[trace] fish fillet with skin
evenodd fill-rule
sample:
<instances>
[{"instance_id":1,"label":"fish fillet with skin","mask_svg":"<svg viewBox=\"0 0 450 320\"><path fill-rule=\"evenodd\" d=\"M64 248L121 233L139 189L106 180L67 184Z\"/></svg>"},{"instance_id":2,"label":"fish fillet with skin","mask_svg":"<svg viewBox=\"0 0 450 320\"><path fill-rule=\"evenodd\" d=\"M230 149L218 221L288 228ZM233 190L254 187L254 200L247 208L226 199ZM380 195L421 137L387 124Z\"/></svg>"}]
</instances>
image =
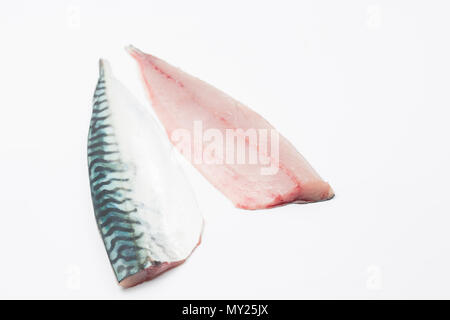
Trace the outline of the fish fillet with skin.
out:
<instances>
[{"instance_id":1,"label":"fish fillet with skin","mask_svg":"<svg viewBox=\"0 0 450 320\"><path fill-rule=\"evenodd\" d=\"M129 45L126 49L137 61L154 110L172 141L201 173L204 177L233 202L236 207L247 209L262 209L290 203L306 203L330 199L335 195L328 183L323 180L289 141L282 136L261 116L244 105L212 86L188 74L158 58L144 53ZM194 142L196 132L200 132L200 127L203 134L210 129L221 134L224 148L222 153L215 152L220 148L208 147L215 141L214 134L201 144ZM187 147L180 137L184 137L180 132L190 132L191 141ZM241 151L241 162L237 161L239 138L245 149L245 156ZM235 145L227 144L227 133L234 132ZM257 155L257 163L249 161L251 152ZM255 132L259 135L256 138L250 134ZM231 152L230 161L226 160ZM243 162L243 157L249 158ZM260 135L261 130L266 133Z\"/></svg>"},{"instance_id":2,"label":"fish fillet with skin","mask_svg":"<svg viewBox=\"0 0 450 320\"><path fill-rule=\"evenodd\" d=\"M130 287L155 277L163 272L184 262L200 242L203 224L203 220L190 186L177 162L172 146L147 109L137 103L125 87L112 76L109 64L101 60L99 80L94 94L93 107L88 139L88 162L91 193L97 224L116 277L122 287Z\"/></svg>"}]
</instances>

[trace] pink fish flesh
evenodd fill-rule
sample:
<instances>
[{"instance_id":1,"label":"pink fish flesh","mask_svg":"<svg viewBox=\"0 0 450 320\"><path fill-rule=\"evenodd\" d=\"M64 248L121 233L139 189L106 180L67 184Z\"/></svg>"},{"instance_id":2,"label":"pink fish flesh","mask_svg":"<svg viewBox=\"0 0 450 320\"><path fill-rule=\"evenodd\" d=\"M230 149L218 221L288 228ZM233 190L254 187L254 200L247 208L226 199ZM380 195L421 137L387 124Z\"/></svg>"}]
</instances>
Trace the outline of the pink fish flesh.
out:
<instances>
[{"instance_id":1,"label":"pink fish flesh","mask_svg":"<svg viewBox=\"0 0 450 320\"><path fill-rule=\"evenodd\" d=\"M214 87L201 80L190 75L156 57L142 52L131 46L127 50L137 61L154 110L171 141L183 153L205 178L233 202L236 207L247 209L262 209L292 203L304 203L321 201L331 199L335 194L329 184L323 180L306 160L287 139L277 132L273 126L261 116L246 106ZM200 127L204 133L209 130L226 138L228 132L236 133L234 138L242 140L246 158L252 152L257 155L258 162L242 161L233 161L238 153L232 146L223 142L224 147L222 152L217 152L218 148L212 148L203 139L201 144L186 144L185 138L180 144L180 133L189 132L193 141ZM266 132L255 139L249 132ZM185 150L191 151L189 156ZM230 153L230 161L226 161ZM204 160L209 157L209 162Z\"/></svg>"}]
</instances>

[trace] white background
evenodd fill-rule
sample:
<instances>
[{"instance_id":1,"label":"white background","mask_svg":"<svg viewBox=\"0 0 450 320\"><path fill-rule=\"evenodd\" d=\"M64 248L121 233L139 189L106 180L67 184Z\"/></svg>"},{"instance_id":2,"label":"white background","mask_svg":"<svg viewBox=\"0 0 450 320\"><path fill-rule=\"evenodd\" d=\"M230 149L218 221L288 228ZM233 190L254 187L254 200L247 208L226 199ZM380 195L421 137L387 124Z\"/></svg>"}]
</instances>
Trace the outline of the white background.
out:
<instances>
[{"instance_id":1,"label":"white background","mask_svg":"<svg viewBox=\"0 0 450 320\"><path fill-rule=\"evenodd\" d=\"M450 28L449 1L125 1L2 1L0 5L0 140L1 177L0 298L212 298L450 298L450 221L449 188ZM337 196L331 201L307 205L294 205L254 212L237 209L192 168L186 166L207 223L202 244L184 265L134 289L124 290L117 285L95 223L88 182L86 147L92 96L97 78L99 56L110 60L115 74L142 102L148 105L135 62L122 48L131 43L207 81L258 111L285 135L333 187Z\"/></svg>"}]
</instances>

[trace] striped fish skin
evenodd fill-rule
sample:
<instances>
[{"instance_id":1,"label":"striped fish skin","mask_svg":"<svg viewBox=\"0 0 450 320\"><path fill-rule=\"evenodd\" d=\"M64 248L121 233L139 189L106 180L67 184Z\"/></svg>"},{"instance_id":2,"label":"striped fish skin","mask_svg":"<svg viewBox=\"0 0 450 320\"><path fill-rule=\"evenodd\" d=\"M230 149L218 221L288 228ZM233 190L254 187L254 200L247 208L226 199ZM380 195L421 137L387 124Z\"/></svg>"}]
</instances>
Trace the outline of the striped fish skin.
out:
<instances>
[{"instance_id":1,"label":"striped fish skin","mask_svg":"<svg viewBox=\"0 0 450 320\"><path fill-rule=\"evenodd\" d=\"M178 164L167 137L162 133L146 108L138 104L125 87L113 77L109 65L106 61L100 61L100 71L98 83L94 93L92 114L88 138L88 166L92 199L97 224L113 269L117 279L122 286L129 287L150 279L183 262L199 244L203 225L203 220L190 186Z\"/></svg>"}]
</instances>

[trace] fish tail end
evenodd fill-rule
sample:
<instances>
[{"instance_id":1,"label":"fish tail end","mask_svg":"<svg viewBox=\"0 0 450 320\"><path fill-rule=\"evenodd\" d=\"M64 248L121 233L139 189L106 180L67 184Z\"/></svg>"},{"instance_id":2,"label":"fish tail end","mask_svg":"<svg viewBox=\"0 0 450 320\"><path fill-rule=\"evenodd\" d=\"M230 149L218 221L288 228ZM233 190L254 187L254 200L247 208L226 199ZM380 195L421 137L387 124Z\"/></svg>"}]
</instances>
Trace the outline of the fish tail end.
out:
<instances>
[{"instance_id":1,"label":"fish tail end","mask_svg":"<svg viewBox=\"0 0 450 320\"><path fill-rule=\"evenodd\" d=\"M145 55L142 51L130 44L131 45L126 46L125 49L132 57L136 59L143 58Z\"/></svg>"}]
</instances>

